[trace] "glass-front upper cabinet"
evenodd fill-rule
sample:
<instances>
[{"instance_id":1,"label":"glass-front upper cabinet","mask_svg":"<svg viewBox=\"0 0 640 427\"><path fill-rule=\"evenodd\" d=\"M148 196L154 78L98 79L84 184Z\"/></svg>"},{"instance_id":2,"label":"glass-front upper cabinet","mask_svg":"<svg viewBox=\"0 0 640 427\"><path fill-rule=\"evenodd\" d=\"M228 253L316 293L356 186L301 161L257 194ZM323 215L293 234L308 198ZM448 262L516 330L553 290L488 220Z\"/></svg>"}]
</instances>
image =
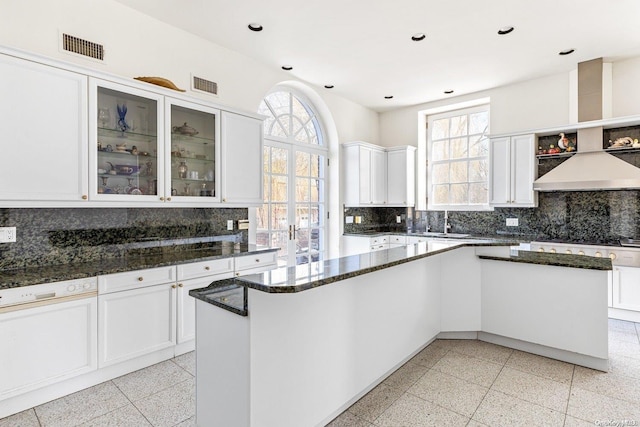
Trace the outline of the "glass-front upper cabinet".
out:
<instances>
[{"instance_id":1,"label":"glass-front upper cabinet","mask_svg":"<svg viewBox=\"0 0 640 427\"><path fill-rule=\"evenodd\" d=\"M165 153L162 126L163 96L134 88L94 79L90 79L90 112L89 116L90 132L90 174L89 178L90 198L94 200L156 200L164 201L166 197L164 166Z\"/></svg>"},{"instance_id":2,"label":"glass-front upper cabinet","mask_svg":"<svg viewBox=\"0 0 640 427\"><path fill-rule=\"evenodd\" d=\"M170 197L173 201L187 201L191 200L203 202L207 201L216 202L220 200L220 169L219 165L220 153L220 111L212 108L175 99L167 98L165 103L166 115L165 123L166 141L165 154L170 161L170 165L167 169L166 181L170 183L166 197Z\"/></svg>"}]
</instances>

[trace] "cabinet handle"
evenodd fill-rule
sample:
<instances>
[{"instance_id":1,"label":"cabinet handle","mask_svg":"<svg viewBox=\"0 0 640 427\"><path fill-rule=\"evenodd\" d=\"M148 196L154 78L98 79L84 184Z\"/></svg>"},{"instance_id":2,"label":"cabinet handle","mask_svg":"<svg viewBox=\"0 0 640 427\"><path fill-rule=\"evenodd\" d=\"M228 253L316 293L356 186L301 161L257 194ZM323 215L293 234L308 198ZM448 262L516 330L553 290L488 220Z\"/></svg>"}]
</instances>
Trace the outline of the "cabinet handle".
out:
<instances>
[{"instance_id":1,"label":"cabinet handle","mask_svg":"<svg viewBox=\"0 0 640 427\"><path fill-rule=\"evenodd\" d=\"M210 268L209 266L205 266L204 268L207 272L208 270L209 272Z\"/></svg>"},{"instance_id":2,"label":"cabinet handle","mask_svg":"<svg viewBox=\"0 0 640 427\"><path fill-rule=\"evenodd\" d=\"M164 197L160 197L160 200L163 201L165 200Z\"/></svg>"},{"instance_id":3,"label":"cabinet handle","mask_svg":"<svg viewBox=\"0 0 640 427\"><path fill-rule=\"evenodd\" d=\"M141 276L136 279L141 282L144 280L142 276Z\"/></svg>"},{"instance_id":4,"label":"cabinet handle","mask_svg":"<svg viewBox=\"0 0 640 427\"><path fill-rule=\"evenodd\" d=\"M239 271L237 274L236 272L236 276L240 276L240 275Z\"/></svg>"},{"instance_id":5,"label":"cabinet handle","mask_svg":"<svg viewBox=\"0 0 640 427\"><path fill-rule=\"evenodd\" d=\"M173 289L176 289L176 285L174 283L172 286Z\"/></svg>"},{"instance_id":6,"label":"cabinet handle","mask_svg":"<svg viewBox=\"0 0 640 427\"><path fill-rule=\"evenodd\" d=\"M227 202L227 199L225 198L222 199L223 202Z\"/></svg>"},{"instance_id":7,"label":"cabinet handle","mask_svg":"<svg viewBox=\"0 0 640 427\"><path fill-rule=\"evenodd\" d=\"M184 286L181 282L179 285L178 283L178 287L182 288Z\"/></svg>"},{"instance_id":8,"label":"cabinet handle","mask_svg":"<svg viewBox=\"0 0 640 427\"><path fill-rule=\"evenodd\" d=\"M166 199L167 201L171 201L171 197L167 197Z\"/></svg>"},{"instance_id":9,"label":"cabinet handle","mask_svg":"<svg viewBox=\"0 0 640 427\"><path fill-rule=\"evenodd\" d=\"M255 259L255 262L260 262L260 259Z\"/></svg>"},{"instance_id":10,"label":"cabinet handle","mask_svg":"<svg viewBox=\"0 0 640 427\"><path fill-rule=\"evenodd\" d=\"M89 199L88 198L88 196L86 195L82 195L82 199L85 200Z\"/></svg>"}]
</instances>

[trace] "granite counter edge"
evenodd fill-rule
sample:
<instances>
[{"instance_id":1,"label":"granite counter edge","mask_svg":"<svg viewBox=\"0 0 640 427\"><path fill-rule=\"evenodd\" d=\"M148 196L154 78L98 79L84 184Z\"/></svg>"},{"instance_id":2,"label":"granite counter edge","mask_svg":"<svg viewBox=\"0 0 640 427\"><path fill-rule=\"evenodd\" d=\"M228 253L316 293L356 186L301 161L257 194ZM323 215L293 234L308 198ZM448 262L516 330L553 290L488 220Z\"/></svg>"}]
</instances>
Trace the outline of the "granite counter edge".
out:
<instances>
[{"instance_id":1,"label":"granite counter edge","mask_svg":"<svg viewBox=\"0 0 640 427\"><path fill-rule=\"evenodd\" d=\"M572 268L596 270L607 271L613 270L610 260L604 258L602 262L592 263L585 263L571 264L558 260L539 260L518 258L517 256L504 257L489 255L478 255L478 258L487 260L522 263L535 265L554 266L566 268ZM608 263L610 265L604 265Z\"/></svg>"}]
</instances>

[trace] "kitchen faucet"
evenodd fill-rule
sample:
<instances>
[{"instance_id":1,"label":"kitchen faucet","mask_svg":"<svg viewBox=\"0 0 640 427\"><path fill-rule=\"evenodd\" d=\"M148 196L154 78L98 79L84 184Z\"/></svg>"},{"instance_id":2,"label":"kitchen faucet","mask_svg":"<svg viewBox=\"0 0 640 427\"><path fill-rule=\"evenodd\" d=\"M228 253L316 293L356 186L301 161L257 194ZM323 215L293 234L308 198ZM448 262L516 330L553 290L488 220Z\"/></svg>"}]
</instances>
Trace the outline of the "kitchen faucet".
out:
<instances>
[{"instance_id":1,"label":"kitchen faucet","mask_svg":"<svg viewBox=\"0 0 640 427\"><path fill-rule=\"evenodd\" d=\"M449 224L448 219L448 210L445 210L444 213L444 234L448 234L448 233L451 228L451 224Z\"/></svg>"}]
</instances>

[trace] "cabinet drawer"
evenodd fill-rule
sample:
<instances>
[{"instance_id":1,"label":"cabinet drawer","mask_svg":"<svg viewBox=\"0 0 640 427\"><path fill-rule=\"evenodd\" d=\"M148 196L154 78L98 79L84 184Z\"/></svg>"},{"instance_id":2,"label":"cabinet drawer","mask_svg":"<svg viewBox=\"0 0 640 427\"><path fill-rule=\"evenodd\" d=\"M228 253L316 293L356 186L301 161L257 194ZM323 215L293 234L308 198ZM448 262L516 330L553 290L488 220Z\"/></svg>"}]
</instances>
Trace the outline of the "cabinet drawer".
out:
<instances>
[{"instance_id":1,"label":"cabinet drawer","mask_svg":"<svg viewBox=\"0 0 640 427\"><path fill-rule=\"evenodd\" d=\"M276 252L270 252L266 253L263 253L238 257L235 258L235 268L236 272L243 270L245 270L265 267L268 266L276 266Z\"/></svg>"},{"instance_id":2,"label":"cabinet drawer","mask_svg":"<svg viewBox=\"0 0 640 427\"><path fill-rule=\"evenodd\" d=\"M167 267L132 271L101 276L98 276L98 293L102 294L145 287L165 283L176 281L175 266Z\"/></svg>"},{"instance_id":3,"label":"cabinet drawer","mask_svg":"<svg viewBox=\"0 0 640 427\"><path fill-rule=\"evenodd\" d=\"M371 251L376 251L390 248L388 244L379 244L377 245L372 245L370 248Z\"/></svg>"},{"instance_id":4,"label":"cabinet drawer","mask_svg":"<svg viewBox=\"0 0 640 427\"><path fill-rule=\"evenodd\" d=\"M407 242L407 237L405 236L404 236L393 235L389 236L389 243L394 244L405 245Z\"/></svg>"},{"instance_id":5,"label":"cabinet drawer","mask_svg":"<svg viewBox=\"0 0 640 427\"><path fill-rule=\"evenodd\" d=\"M232 273L234 269L233 258L226 258L224 259L218 259L187 264L179 265L177 267L177 280L184 280L226 273Z\"/></svg>"},{"instance_id":6,"label":"cabinet drawer","mask_svg":"<svg viewBox=\"0 0 640 427\"><path fill-rule=\"evenodd\" d=\"M389 236L378 236L380 237L375 237L370 239L370 245L372 246L376 245L385 244L389 242Z\"/></svg>"}]
</instances>

